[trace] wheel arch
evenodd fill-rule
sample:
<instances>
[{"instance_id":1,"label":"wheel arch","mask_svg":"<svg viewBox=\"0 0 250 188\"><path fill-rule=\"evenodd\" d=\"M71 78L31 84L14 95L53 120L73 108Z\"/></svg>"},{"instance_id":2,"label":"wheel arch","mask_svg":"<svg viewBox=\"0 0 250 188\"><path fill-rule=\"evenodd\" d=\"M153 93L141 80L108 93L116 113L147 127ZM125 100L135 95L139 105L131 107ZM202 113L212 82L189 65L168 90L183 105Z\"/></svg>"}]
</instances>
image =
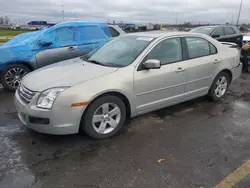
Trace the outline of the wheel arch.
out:
<instances>
[{"instance_id":1,"label":"wheel arch","mask_svg":"<svg viewBox=\"0 0 250 188\"><path fill-rule=\"evenodd\" d=\"M228 84L231 84L233 77L233 76L232 72L228 69L223 69L215 75L213 79L211 85L210 83L209 92L211 88L213 83L216 78L220 73L224 72L228 74L230 79L230 83Z\"/></svg>"},{"instance_id":2,"label":"wheel arch","mask_svg":"<svg viewBox=\"0 0 250 188\"><path fill-rule=\"evenodd\" d=\"M131 110L131 105L130 101L129 101L127 96L126 96L122 93L118 91L109 91L102 93L96 96L92 99L90 103L84 111L82 117L84 116L87 111L89 106L96 100L99 98L110 95L119 97L124 103L126 108L126 119L129 119L131 117L132 109Z\"/></svg>"},{"instance_id":3,"label":"wheel arch","mask_svg":"<svg viewBox=\"0 0 250 188\"><path fill-rule=\"evenodd\" d=\"M230 79L230 83L231 83L233 78L233 74L232 74L231 70L227 69L223 69L225 70L220 71L216 76L223 72L224 72L228 74Z\"/></svg>"},{"instance_id":4,"label":"wheel arch","mask_svg":"<svg viewBox=\"0 0 250 188\"><path fill-rule=\"evenodd\" d=\"M0 72L3 72L4 71L6 67L11 66L16 64L17 65L23 65L27 67L27 69L28 67L30 71L33 71L34 69L35 68L31 65L32 64L26 61L21 61L19 62L10 62L3 64Z\"/></svg>"}]
</instances>

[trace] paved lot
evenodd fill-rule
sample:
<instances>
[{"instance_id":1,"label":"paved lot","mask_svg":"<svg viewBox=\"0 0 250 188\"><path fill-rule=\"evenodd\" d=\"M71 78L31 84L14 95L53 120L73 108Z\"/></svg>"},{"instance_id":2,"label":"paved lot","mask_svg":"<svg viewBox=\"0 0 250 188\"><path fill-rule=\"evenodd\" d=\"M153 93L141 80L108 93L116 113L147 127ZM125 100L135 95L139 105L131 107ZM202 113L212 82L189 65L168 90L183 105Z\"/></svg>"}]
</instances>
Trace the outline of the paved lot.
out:
<instances>
[{"instance_id":1,"label":"paved lot","mask_svg":"<svg viewBox=\"0 0 250 188\"><path fill-rule=\"evenodd\" d=\"M23 127L17 117L13 102L13 94L0 92L0 187L7 188L57 188L62 187L69 188L124 187L149 188L153 187L174 188L213 187L238 168L250 158L250 75L245 74L231 86L229 93L225 100L220 103L214 103L202 98L144 115L131 120L123 129L119 135L111 139L99 142L92 140L83 134L67 136L53 136L36 133ZM250 182L248 177L237 183L236 187L250 187Z\"/></svg>"}]
</instances>

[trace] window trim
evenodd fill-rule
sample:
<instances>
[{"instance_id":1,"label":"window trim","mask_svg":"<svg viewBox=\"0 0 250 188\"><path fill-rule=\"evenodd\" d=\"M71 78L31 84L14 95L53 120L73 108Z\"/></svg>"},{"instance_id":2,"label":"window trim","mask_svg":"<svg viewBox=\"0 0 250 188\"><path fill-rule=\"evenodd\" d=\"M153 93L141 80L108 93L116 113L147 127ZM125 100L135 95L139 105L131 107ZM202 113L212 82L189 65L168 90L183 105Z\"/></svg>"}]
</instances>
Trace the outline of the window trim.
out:
<instances>
[{"instance_id":1,"label":"window trim","mask_svg":"<svg viewBox=\"0 0 250 188\"><path fill-rule=\"evenodd\" d=\"M169 65L172 64L184 61L186 60L186 50L183 49L185 49L185 45L183 40L181 36L174 36L172 37L164 38L159 41L155 44L146 52L144 57L140 60L140 62L137 67L137 72L144 70L147 70L143 67L143 63L146 61L144 61L147 56L157 45L166 40L172 39L179 38L180 40L182 52L182 60L172 62L165 64L161 64L161 66Z\"/></svg>"},{"instance_id":2,"label":"window trim","mask_svg":"<svg viewBox=\"0 0 250 188\"><path fill-rule=\"evenodd\" d=\"M215 45L211 43L211 42L204 38L195 36L187 36L183 37L185 41L187 50L188 59L186 60L190 60L200 58L209 56L218 54L218 50ZM199 38L204 40L208 42L209 48L210 55L209 53L209 55L200 56L198 57L190 58L189 53L188 44L186 39L188 38ZM211 44L215 47L216 51L216 53L214 54L211 53L211 48L209 44Z\"/></svg>"}]
</instances>

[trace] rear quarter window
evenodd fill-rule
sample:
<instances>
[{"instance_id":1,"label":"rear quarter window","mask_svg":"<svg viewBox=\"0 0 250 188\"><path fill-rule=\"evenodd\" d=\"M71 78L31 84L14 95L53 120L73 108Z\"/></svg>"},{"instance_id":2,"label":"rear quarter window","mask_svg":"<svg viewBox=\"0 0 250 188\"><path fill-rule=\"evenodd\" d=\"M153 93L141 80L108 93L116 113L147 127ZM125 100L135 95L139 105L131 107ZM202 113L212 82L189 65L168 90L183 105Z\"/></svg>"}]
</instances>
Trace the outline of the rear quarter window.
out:
<instances>
[{"instance_id":1,"label":"rear quarter window","mask_svg":"<svg viewBox=\"0 0 250 188\"><path fill-rule=\"evenodd\" d=\"M112 37L118 37L120 35L119 32L114 29L115 28L109 27L109 30Z\"/></svg>"},{"instance_id":2,"label":"rear quarter window","mask_svg":"<svg viewBox=\"0 0 250 188\"><path fill-rule=\"evenodd\" d=\"M213 44L209 43L210 47L210 51L211 55L216 54L217 54L218 50L217 52L217 49Z\"/></svg>"}]
</instances>

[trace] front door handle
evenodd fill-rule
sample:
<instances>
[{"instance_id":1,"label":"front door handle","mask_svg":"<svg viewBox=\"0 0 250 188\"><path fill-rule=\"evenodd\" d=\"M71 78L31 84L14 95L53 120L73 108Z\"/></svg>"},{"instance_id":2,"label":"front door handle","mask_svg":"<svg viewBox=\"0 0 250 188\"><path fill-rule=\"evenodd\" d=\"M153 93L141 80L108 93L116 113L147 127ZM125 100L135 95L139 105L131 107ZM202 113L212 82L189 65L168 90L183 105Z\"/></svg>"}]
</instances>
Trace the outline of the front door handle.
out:
<instances>
[{"instance_id":1,"label":"front door handle","mask_svg":"<svg viewBox=\"0 0 250 188\"><path fill-rule=\"evenodd\" d=\"M186 71L187 70L180 67L174 72L178 73Z\"/></svg>"},{"instance_id":2,"label":"front door handle","mask_svg":"<svg viewBox=\"0 0 250 188\"><path fill-rule=\"evenodd\" d=\"M213 63L216 64L220 63L220 60L216 59L215 59Z\"/></svg>"},{"instance_id":3,"label":"front door handle","mask_svg":"<svg viewBox=\"0 0 250 188\"><path fill-rule=\"evenodd\" d=\"M76 50L77 48L78 47L74 47L72 46L68 48L68 51L72 52Z\"/></svg>"}]
</instances>

